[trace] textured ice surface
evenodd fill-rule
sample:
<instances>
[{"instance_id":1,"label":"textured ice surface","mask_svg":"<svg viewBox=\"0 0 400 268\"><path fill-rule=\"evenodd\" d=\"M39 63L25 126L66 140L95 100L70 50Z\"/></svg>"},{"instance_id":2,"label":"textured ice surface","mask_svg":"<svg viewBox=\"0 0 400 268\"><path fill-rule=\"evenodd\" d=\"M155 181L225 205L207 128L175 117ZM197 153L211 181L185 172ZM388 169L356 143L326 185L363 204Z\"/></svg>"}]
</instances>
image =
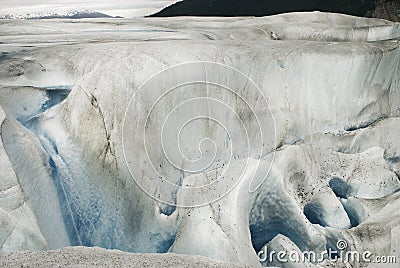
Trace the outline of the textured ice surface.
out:
<instances>
[{"instance_id":1,"label":"textured ice surface","mask_svg":"<svg viewBox=\"0 0 400 268\"><path fill-rule=\"evenodd\" d=\"M224 261L258 265L257 252L265 246L298 251L336 249L338 240L346 240L350 249L385 255L399 250L395 228L399 224L400 154L398 135L400 122L399 51L400 25L391 22L315 12L287 14L261 18L190 18L62 21L2 21L0 72L0 105L6 116L2 121L1 136L5 151L1 154L1 186L20 188L0 209L3 213L0 237L1 251L30 250L68 246L97 246L134 252L171 252L206 256ZM222 151L208 168L195 174L183 171L184 166L172 166L163 152L177 145L174 129L182 127L180 120L199 111L210 114L219 112L219 118L234 118L227 109L213 109L211 97L228 105L244 121L251 146L256 144L259 130L247 109L251 107L258 113L274 117L273 140L263 140L264 154L245 154L246 143L239 143L237 154ZM223 129L213 123L197 121L182 130L179 143L186 157L195 159L212 149L225 150L234 137L242 132L237 124L228 125L232 135L225 135ZM131 150L124 155L123 137L134 141L144 127L143 118L153 100L165 93L169 85L181 79L193 79L205 76L211 81L237 88L251 105L247 106L230 91L214 85L202 86L190 84L163 99L147 127L150 131L147 151ZM213 182L228 166L230 178L237 183L233 189L222 189L224 197L206 206L186 208L187 204L195 204L204 197L219 197L221 188L190 194L183 189ZM204 105L195 104L170 123L162 148L157 130L164 122L165 116L183 101L196 96L206 98ZM156 169L178 185L179 190L155 184L144 192L138 185L157 179L147 173L146 152ZM185 68L151 80L152 76L173 66L198 61L203 69ZM27 201L23 204L32 208L16 217L7 206L23 195ZM124 128L125 113L135 92L138 99L133 104L129 127ZM13 229L25 242L24 246L10 239L4 242ZM254 82L268 101L269 109L252 88ZM14 222L23 223L28 221L31 234L22 228L12 228ZM214 139L216 147L209 145L197 147L202 138ZM256 172L258 166L271 168L267 178ZM125 163L126 156L140 159L139 163ZM143 175L135 182L130 173ZM247 82L233 69L249 77ZM221 71L217 66L231 66ZM155 200L169 200L166 205ZM140 87L150 78L148 86Z\"/></svg>"},{"instance_id":2,"label":"textured ice surface","mask_svg":"<svg viewBox=\"0 0 400 268\"><path fill-rule=\"evenodd\" d=\"M251 266L219 261L201 256L194 256L174 254L135 254L123 252L115 250L105 250L101 248L70 247L61 249L48 251L34 252L16 252L4 254L0 256L0 265L5 268L22 266L29 267L37 267L50 268L55 266L70 267L102 267L106 268L111 267L119 268L126 267L150 267L154 268L181 267L220 268L245 268Z\"/></svg>"},{"instance_id":3,"label":"textured ice surface","mask_svg":"<svg viewBox=\"0 0 400 268\"><path fill-rule=\"evenodd\" d=\"M1 162L0 177L1 182L0 189L0 237L1 251L35 250L41 250L47 248L47 244L45 239L42 234L38 225L37 218L33 210L27 195L21 187L6 152L4 149L2 141L0 139L0 158ZM4 111L0 108L0 129L3 130L4 122L6 115Z\"/></svg>"}]
</instances>

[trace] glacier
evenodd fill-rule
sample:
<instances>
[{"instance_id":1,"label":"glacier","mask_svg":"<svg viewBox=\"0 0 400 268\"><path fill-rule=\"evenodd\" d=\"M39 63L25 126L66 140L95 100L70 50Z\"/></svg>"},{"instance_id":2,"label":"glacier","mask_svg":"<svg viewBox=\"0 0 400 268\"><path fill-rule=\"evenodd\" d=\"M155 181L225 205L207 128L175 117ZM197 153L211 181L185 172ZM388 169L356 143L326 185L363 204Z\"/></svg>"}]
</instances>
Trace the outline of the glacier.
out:
<instances>
[{"instance_id":1,"label":"glacier","mask_svg":"<svg viewBox=\"0 0 400 268\"><path fill-rule=\"evenodd\" d=\"M137 253L171 253L206 256L221 261L257 266L310 267L321 265L340 265L325 257L321 262L295 263L259 262L258 253L265 247L277 250L322 252L329 249L338 250L338 241L347 241L347 250L368 251L381 256L398 254L400 237L395 226L399 225L400 127L400 24L383 20L360 18L337 14L314 12L310 13L291 13L259 18L244 17L232 18L195 17L40 21L2 20L0 40L0 120L1 124L0 157L0 252L49 250L72 246L99 247ZM369 263L355 262L352 267L366 267Z\"/></svg>"}]
</instances>

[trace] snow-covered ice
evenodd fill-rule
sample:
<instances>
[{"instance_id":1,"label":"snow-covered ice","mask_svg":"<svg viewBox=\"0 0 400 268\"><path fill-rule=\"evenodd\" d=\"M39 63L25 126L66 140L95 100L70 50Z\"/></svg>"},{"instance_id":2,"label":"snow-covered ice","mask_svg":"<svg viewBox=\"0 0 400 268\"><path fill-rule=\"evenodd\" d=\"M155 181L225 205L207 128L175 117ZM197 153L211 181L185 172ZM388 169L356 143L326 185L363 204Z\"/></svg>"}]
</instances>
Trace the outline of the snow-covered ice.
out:
<instances>
[{"instance_id":1,"label":"snow-covered ice","mask_svg":"<svg viewBox=\"0 0 400 268\"><path fill-rule=\"evenodd\" d=\"M400 25L387 21L315 12L286 14L260 18L163 18L116 20L111 19L35 21L1 20L0 103L1 108L0 179L0 252L52 249L68 246L94 246L131 252L162 253L166 252L206 256L222 261L260 266L257 254L263 247L300 251L336 249L339 239L348 242L347 250L370 251L377 255L386 255L398 250L396 227L399 223L400 151L398 134L400 123ZM308 267L315 264L306 264L282 263L283 267ZM141 144L144 132L146 141ZM356 267L365 264L351 263Z\"/></svg>"},{"instance_id":2,"label":"snow-covered ice","mask_svg":"<svg viewBox=\"0 0 400 268\"><path fill-rule=\"evenodd\" d=\"M27 267L37 267L50 268L55 266L68 267L101 267L105 268L112 267L118 268L129 267L147 267L152 268L185 267L229 268L250 268L251 266L218 261L202 256L194 256L178 254L136 254L118 251L119 250L107 250L96 247L92 248L78 247L68 247L63 249L34 252L15 252L4 254L0 256L0 265L5 268L18 267L18 266Z\"/></svg>"}]
</instances>

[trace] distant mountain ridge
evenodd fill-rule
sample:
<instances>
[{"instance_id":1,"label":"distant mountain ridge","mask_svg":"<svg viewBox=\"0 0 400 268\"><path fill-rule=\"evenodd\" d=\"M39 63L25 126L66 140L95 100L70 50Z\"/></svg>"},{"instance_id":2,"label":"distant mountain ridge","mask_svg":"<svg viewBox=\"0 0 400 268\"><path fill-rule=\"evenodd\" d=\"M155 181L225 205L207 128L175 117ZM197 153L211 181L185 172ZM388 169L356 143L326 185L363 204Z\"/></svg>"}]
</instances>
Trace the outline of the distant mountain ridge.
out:
<instances>
[{"instance_id":1,"label":"distant mountain ridge","mask_svg":"<svg viewBox=\"0 0 400 268\"><path fill-rule=\"evenodd\" d=\"M319 11L339 13L360 16L364 16L368 10L374 9L375 4L375 0L293 0L281 0L277 1L271 0L249 0L245 1L241 0L183 0L172 5L150 16L158 17L181 16L263 16L289 12L312 11Z\"/></svg>"},{"instance_id":2,"label":"distant mountain ridge","mask_svg":"<svg viewBox=\"0 0 400 268\"><path fill-rule=\"evenodd\" d=\"M72 19L95 18L123 18L119 16L112 16L99 12L91 10L80 10L82 11L74 10L70 10L72 11L60 12L46 12L38 13L16 14L11 14L0 16L0 19L26 19L30 20L41 19Z\"/></svg>"}]
</instances>

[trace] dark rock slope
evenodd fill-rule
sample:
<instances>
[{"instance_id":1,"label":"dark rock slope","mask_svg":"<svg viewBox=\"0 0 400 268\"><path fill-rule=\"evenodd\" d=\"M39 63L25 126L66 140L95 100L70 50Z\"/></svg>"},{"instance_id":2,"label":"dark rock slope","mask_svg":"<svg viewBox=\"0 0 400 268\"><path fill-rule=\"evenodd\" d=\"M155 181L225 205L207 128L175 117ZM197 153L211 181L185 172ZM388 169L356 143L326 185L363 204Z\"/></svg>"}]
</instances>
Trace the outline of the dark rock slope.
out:
<instances>
[{"instance_id":1,"label":"dark rock slope","mask_svg":"<svg viewBox=\"0 0 400 268\"><path fill-rule=\"evenodd\" d=\"M380 18L393 21L400 22L400 0L377 0L375 7L375 8L367 12L366 16L371 17Z\"/></svg>"},{"instance_id":2,"label":"dark rock slope","mask_svg":"<svg viewBox=\"0 0 400 268\"><path fill-rule=\"evenodd\" d=\"M278 1L264 0L249 0L245 1L241 0L183 0L172 5L151 16L169 17L167 16L232 16L263 16L276 14L280 13L302 11L320 11L341 13L359 16L364 16L368 10L372 10L375 6L374 0L337 0L333 1L319 0L282 0Z\"/></svg>"}]
</instances>

